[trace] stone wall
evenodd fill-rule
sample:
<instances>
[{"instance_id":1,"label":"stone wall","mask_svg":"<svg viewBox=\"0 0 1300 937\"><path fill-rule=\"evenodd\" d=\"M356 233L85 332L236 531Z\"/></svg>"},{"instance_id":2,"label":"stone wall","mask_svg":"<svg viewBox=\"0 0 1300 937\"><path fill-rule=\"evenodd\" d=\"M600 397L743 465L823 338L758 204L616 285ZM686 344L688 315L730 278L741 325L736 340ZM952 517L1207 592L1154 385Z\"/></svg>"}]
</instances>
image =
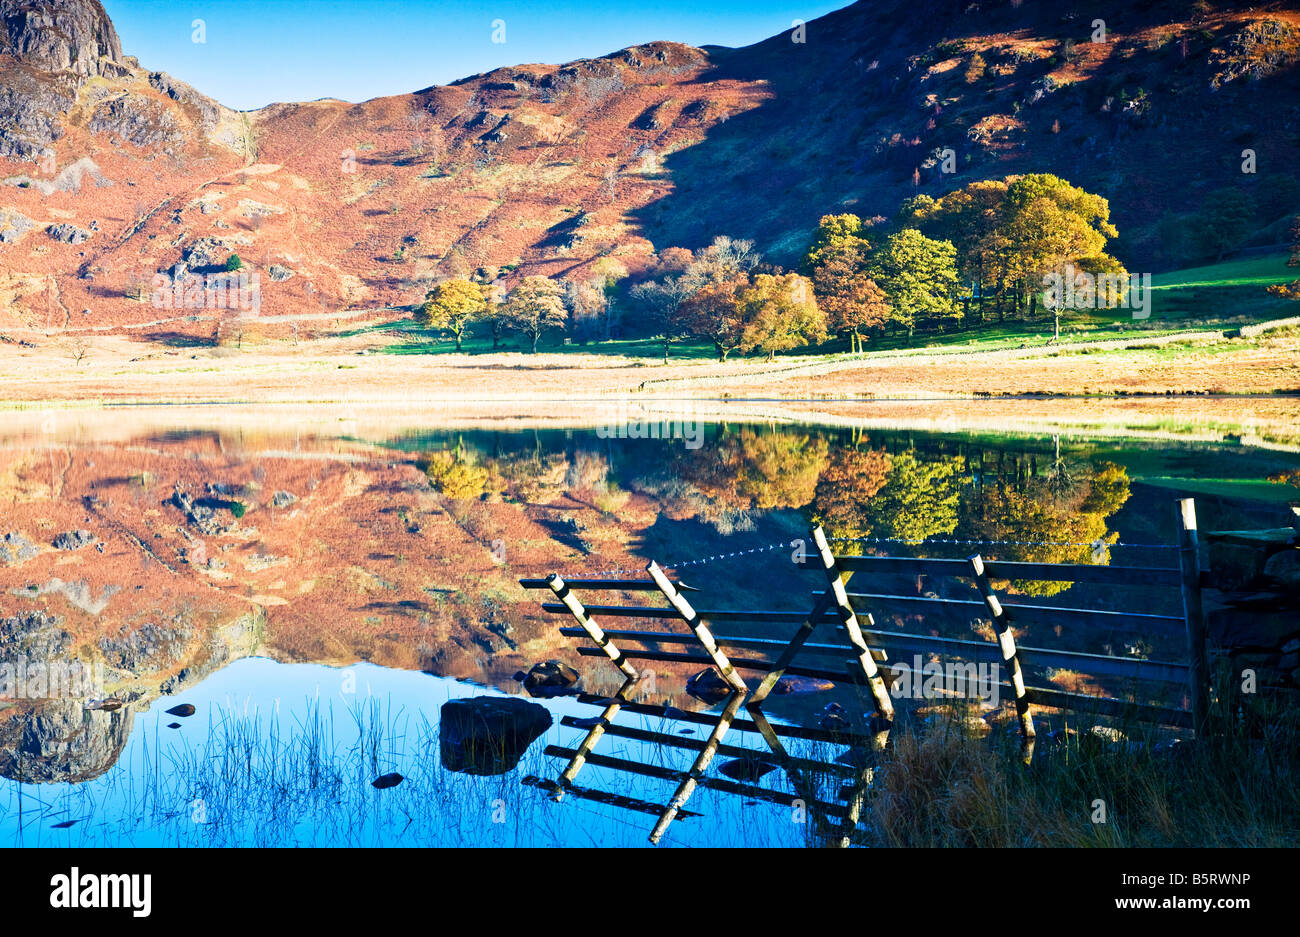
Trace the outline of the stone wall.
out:
<instances>
[{"instance_id":1,"label":"stone wall","mask_svg":"<svg viewBox=\"0 0 1300 937\"><path fill-rule=\"evenodd\" d=\"M1300 687L1300 531L1294 528L1207 532L1204 537L1208 562L1207 588L1204 592L1208 638L1212 655L1230 660L1234 675L1248 669L1255 670L1260 686Z\"/></svg>"}]
</instances>

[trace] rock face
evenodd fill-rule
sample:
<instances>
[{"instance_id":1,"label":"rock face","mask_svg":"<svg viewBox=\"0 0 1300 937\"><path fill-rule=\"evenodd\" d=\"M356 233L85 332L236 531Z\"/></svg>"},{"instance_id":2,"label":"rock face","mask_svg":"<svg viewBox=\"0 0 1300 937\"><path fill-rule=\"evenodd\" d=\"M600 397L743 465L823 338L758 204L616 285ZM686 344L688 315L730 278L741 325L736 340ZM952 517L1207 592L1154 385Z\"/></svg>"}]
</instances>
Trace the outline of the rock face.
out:
<instances>
[{"instance_id":1,"label":"rock face","mask_svg":"<svg viewBox=\"0 0 1300 937\"><path fill-rule=\"evenodd\" d=\"M78 226L66 223L60 223L47 227L47 233L50 238L61 243L74 244L82 244L92 236L92 232Z\"/></svg>"},{"instance_id":2,"label":"rock face","mask_svg":"<svg viewBox=\"0 0 1300 937\"><path fill-rule=\"evenodd\" d=\"M15 532L9 532L0 539L0 563L9 564L21 563L37 555L39 551L37 547L19 533Z\"/></svg>"},{"instance_id":3,"label":"rock face","mask_svg":"<svg viewBox=\"0 0 1300 937\"><path fill-rule=\"evenodd\" d=\"M77 700L56 700L36 706L20 705L21 715L0 722L0 777L32 783L78 782L100 776L116 762L129 736L133 720L133 712L129 707L115 711L87 710Z\"/></svg>"},{"instance_id":4,"label":"rock face","mask_svg":"<svg viewBox=\"0 0 1300 937\"><path fill-rule=\"evenodd\" d=\"M55 549L64 550L77 550L96 541L96 537L87 530L79 529L62 533L54 538L52 545Z\"/></svg>"},{"instance_id":5,"label":"rock face","mask_svg":"<svg viewBox=\"0 0 1300 937\"><path fill-rule=\"evenodd\" d=\"M440 725L440 752L443 765L449 770L476 775L499 775L514 769L528 747L550 727L552 721L550 713L540 705L512 697L484 697L452 700L442 705Z\"/></svg>"},{"instance_id":6,"label":"rock face","mask_svg":"<svg viewBox=\"0 0 1300 937\"><path fill-rule=\"evenodd\" d=\"M27 65L47 71L70 71L79 76L115 75L118 71L111 66L122 63L121 44L111 21L98 0L46 0L38 4L25 0L0 0L0 54L10 55Z\"/></svg>"}]
</instances>

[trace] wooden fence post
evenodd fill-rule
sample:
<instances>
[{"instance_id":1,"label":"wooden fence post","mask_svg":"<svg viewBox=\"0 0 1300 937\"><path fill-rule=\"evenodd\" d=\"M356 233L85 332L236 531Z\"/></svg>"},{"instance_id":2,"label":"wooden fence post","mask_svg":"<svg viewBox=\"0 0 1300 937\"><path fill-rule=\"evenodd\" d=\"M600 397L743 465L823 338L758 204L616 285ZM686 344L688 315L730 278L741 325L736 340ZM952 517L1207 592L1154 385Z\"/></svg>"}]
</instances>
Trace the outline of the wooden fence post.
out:
<instances>
[{"instance_id":1,"label":"wooden fence post","mask_svg":"<svg viewBox=\"0 0 1300 937\"><path fill-rule=\"evenodd\" d=\"M717 645L711 633L690 604L676 589L656 562L652 561L647 568L650 575L672 606L685 620L728 684L735 690L741 693L748 693L748 687L727 658Z\"/></svg>"},{"instance_id":2,"label":"wooden fence post","mask_svg":"<svg viewBox=\"0 0 1300 937\"><path fill-rule=\"evenodd\" d=\"M975 581L995 626L1004 663L1007 667L1016 698L1016 707L1020 722L1022 738L1030 744L1036 735L1023 674L1020 664L1009 618L991 587L980 554L973 554L968 559L974 574Z\"/></svg>"},{"instance_id":3,"label":"wooden fence post","mask_svg":"<svg viewBox=\"0 0 1300 937\"><path fill-rule=\"evenodd\" d=\"M808 617L804 621L751 695L747 707L753 710L759 709L815 629L821 618L834 598L828 590L824 596L819 597Z\"/></svg>"},{"instance_id":4,"label":"wooden fence post","mask_svg":"<svg viewBox=\"0 0 1300 937\"><path fill-rule=\"evenodd\" d=\"M631 679L637 679L640 675L639 671L627 660L594 620L590 616L559 575L553 573L547 577L547 583L553 593L566 607L595 644L600 647L625 676Z\"/></svg>"},{"instance_id":5,"label":"wooden fence post","mask_svg":"<svg viewBox=\"0 0 1300 937\"><path fill-rule=\"evenodd\" d=\"M561 800L568 785L572 783L585 763L587 757L605 733L605 729L619 712L623 703L627 701L631 690L640 682L635 678L628 678L609 702L581 742L558 779L553 797L556 801Z\"/></svg>"},{"instance_id":6,"label":"wooden fence post","mask_svg":"<svg viewBox=\"0 0 1300 937\"><path fill-rule=\"evenodd\" d=\"M894 715L893 705L883 679L880 674L854 611L849 601L840 571L822 528L818 525L811 533L840 617L867 681L877 713L885 719L892 722ZM868 616L868 627L875 622Z\"/></svg>"},{"instance_id":7,"label":"wooden fence post","mask_svg":"<svg viewBox=\"0 0 1300 937\"><path fill-rule=\"evenodd\" d=\"M684 772L679 786L649 837L651 843L657 845L683 806L688 801L715 755L723 738L727 733L746 696L743 689L731 695L709 737L688 771Z\"/></svg>"},{"instance_id":8,"label":"wooden fence post","mask_svg":"<svg viewBox=\"0 0 1300 937\"><path fill-rule=\"evenodd\" d=\"M1188 672L1190 704L1194 734L1199 738L1207 730L1209 682L1207 654L1207 637L1203 614L1198 553L1198 534L1194 499L1187 498L1177 501L1179 528L1179 556L1181 572L1181 589L1185 615L1189 668Z\"/></svg>"}]
</instances>

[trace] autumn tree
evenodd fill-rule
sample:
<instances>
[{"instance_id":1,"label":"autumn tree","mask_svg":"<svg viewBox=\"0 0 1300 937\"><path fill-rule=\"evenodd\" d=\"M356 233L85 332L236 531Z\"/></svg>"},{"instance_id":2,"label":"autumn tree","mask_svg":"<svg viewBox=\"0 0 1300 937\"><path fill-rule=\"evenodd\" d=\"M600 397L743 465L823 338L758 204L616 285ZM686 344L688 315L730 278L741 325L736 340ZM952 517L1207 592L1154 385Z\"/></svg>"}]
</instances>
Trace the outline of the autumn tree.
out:
<instances>
[{"instance_id":1,"label":"autumn tree","mask_svg":"<svg viewBox=\"0 0 1300 937\"><path fill-rule=\"evenodd\" d=\"M870 500L864 504L858 518L861 535L908 542L919 542L931 537L951 534L956 529L964 460L958 456L944 456L934 459L925 459L915 451L891 454L885 481Z\"/></svg>"},{"instance_id":2,"label":"autumn tree","mask_svg":"<svg viewBox=\"0 0 1300 937\"><path fill-rule=\"evenodd\" d=\"M483 286L464 279L449 279L438 284L426 294L426 299L417 312L417 320L423 327L449 331L454 337L457 352L462 351L462 340L470 325L487 311L488 303Z\"/></svg>"},{"instance_id":3,"label":"autumn tree","mask_svg":"<svg viewBox=\"0 0 1300 937\"><path fill-rule=\"evenodd\" d=\"M755 349L765 351L771 360L776 353L823 340L826 334L825 315L818 309L811 281L796 273L779 274L757 274L734 294L742 325L740 349L746 352Z\"/></svg>"},{"instance_id":4,"label":"autumn tree","mask_svg":"<svg viewBox=\"0 0 1300 937\"><path fill-rule=\"evenodd\" d=\"M866 535L870 524L867 506L887 481L891 457L881 449L843 447L832 451L818 482L810 513L812 524L824 526L832 537L857 538ZM845 549L851 553L861 553L860 545L851 544Z\"/></svg>"},{"instance_id":5,"label":"autumn tree","mask_svg":"<svg viewBox=\"0 0 1300 937\"><path fill-rule=\"evenodd\" d=\"M1050 174L1038 173L972 183L939 199L919 196L904 204L897 223L918 228L929 237L950 241L956 249L960 275L973 285L983 318L983 300L990 293L996 296L999 318L1005 314L1004 299L1010 299L1013 312L1024 309L1033 314L1046 272L1063 271L1068 263L1081 270L1085 258L1102 266L1119 266L1105 254L1106 243L1118 233L1109 220L1109 201Z\"/></svg>"},{"instance_id":6,"label":"autumn tree","mask_svg":"<svg viewBox=\"0 0 1300 937\"><path fill-rule=\"evenodd\" d=\"M675 450L668 464L649 464L635 482L637 489L662 499L666 516L675 519L699 518L724 534L752 528L754 510L801 509L814 498L819 478L827 460L828 445L823 435L782 428L765 431L748 428L724 428L710 444L697 450Z\"/></svg>"},{"instance_id":7,"label":"autumn tree","mask_svg":"<svg viewBox=\"0 0 1300 937\"><path fill-rule=\"evenodd\" d=\"M532 353L536 353L538 344L543 334L552 329L564 327L566 318L562 286L547 277L534 275L526 277L511 290L501 308L501 317L510 329L520 332L530 340Z\"/></svg>"},{"instance_id":8,"label":"autumn tree","mask_svg":"<svg viewBox=\"0 0 1300 937\"><path fill-rule=\"evenodd\" d=\"M744 312L738 298L738 291L748 285L748 280L738 278L710 283L693 292L680 306L681 323L688 333L713 344L721 362L746 341Z\"/></svg>"},{"instance_id":9,"label":"autumn tree","mask_svg":"<svg viewBox=\"0 0 1300 937\"><path fill-rule=\"evenodd\" d=\"M865 235L865 225L855 214L823 216L817 234L805 258L803 268L811 279L818 305L825 315L828 331L849 335L851 352L861 351L861 334L882 328L888 319L889 307L884 292L869 275L870 245Z\"/></svg>"},{"instance_id":10,"label":"autumn tree","mask_svg":"<svg viewBox=\"0 0 1300 937\"><path fill-rule=\"evenodd\" d=\"M890 322L907 332L910 339L918 324L940 324L961 314L953 299L958 281L956 267L956 250L950 242L932 240L913 228L905 228L890 236L873 256L871 268L872 277L884 291L891 309Z\"/></svg>"}]
</instances>

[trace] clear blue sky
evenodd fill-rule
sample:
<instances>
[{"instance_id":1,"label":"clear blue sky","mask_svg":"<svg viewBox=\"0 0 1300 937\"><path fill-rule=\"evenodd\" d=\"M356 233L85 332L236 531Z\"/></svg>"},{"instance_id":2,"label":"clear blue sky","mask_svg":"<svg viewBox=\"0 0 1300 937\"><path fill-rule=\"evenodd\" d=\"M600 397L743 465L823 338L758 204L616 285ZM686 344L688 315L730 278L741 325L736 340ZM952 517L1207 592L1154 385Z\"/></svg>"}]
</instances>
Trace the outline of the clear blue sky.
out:
<instances>
[{"instance_id":1,"label":"clear blue sky","mask_svg":"<svg viewBox=\"0 0 1300 937\"><path fill-rule=\"evenodd\" d=\"M352 101L416 90L511 64L556 63L601 55L653 39L732 46L747 45L789 28L794 19L810 20L847 4L850 0L671 0L601 3L590 0L372 0L366 3L293 0L102 0L118 31L126 54L137 56L144 67L168 72L231 108L252 109L274 102L334 97ZM493 21L505 21L505 43L493 43ZM195 19L204 20L205 43L191 41Z\"/></svg>"}]
</instances>

